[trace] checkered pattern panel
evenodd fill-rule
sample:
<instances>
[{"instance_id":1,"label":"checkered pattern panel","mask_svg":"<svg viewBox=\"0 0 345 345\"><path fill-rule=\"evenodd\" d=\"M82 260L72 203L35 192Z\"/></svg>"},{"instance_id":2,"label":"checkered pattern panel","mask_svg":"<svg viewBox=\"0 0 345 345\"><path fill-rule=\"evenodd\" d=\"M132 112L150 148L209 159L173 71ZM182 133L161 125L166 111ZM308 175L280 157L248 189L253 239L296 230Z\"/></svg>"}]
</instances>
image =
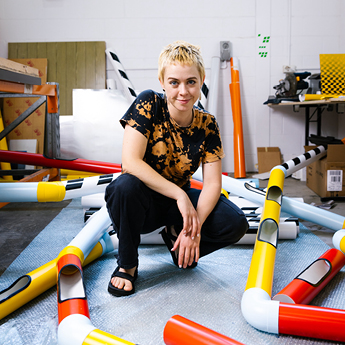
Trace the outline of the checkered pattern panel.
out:
<instances>
[{"instance_id":1,"label":"checkered pattern panel","mask_svg":"<svg viewBox=\"0 0 345 345\"><path fill-rule=\"evenodd\" d=\"M320 60L321 82L321 88L322 94L345 95L345 54L320 54Z\"/></svg>"}]
</instances>

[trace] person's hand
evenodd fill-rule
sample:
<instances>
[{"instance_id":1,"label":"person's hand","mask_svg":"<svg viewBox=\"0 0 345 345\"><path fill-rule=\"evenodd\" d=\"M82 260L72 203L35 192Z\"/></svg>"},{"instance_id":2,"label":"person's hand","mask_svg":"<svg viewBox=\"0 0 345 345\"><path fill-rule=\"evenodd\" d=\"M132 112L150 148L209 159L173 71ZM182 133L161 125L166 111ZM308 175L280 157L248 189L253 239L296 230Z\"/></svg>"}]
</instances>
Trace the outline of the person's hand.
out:
<instances>
[{"instance_id":1,"label":"person's hand","mask_svg":"<svg viewBox=\"0 0 345 345\"><path fill-rule=\"evenodd\" d=\"M190 234L185 234L181 231L175 243L173 248L170 250L175 251L178 249L178 264L180 268L186 268L191 265L195 262L198 262L200 253L199 250L200 240L200 236L195 236L197 237L192 238Z\"/></svg>"},{"instance_id":2,"label":"person's hand","mask_svg":"<svg viewBox=\"0 0 345 345\"><path fill-rule=\"evenodd\" d=\"M184 192L177 200L177 205L180 212L183 218L183 228L180 232L188 236L190 234L192 241L196 236L200 236L201 226L198 215L194 207L187 194Z\"/></svg>"}]
</instances>

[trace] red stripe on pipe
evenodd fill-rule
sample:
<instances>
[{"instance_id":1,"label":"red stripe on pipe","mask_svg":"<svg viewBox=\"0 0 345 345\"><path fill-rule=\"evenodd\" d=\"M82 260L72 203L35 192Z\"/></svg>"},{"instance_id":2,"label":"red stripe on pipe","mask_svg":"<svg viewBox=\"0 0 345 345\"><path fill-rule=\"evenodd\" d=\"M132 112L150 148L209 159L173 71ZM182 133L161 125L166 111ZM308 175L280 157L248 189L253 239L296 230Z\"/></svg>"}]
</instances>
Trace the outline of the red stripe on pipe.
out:
<instances>
[{"instance_id":1,"label":"red stripe on pipe","mask_svg":"<svg viewBox=\"0 0 345 345\"><path fill-rule=\"evenodd\" d=\"M82 267L80 259L76 255L72 254L66 254L59 259L57 264L58 272L58 320L59 323L65 318L70 315L75 314L80 314L84 315L90 319L88 304L86 297L86 295L82 281ZM65 287L63 280L64 276L68 277L69 276L77 275L77 278L81 279L81 287L79 282L80 292L80 296L68 297L70 288L67 284ZM62 296L65 298L62 301Z\"/></svg>"},{"instance_id":2,"label":"red stripe on pipe","mask_svg":"<svg viewBox=\"0 0 345 345\"><path fill-rule=\"evenodd\" d=\"M299 304L309 304L315 297L330 281L340 270L345 264L345 255L340 251L334 248L327 251L310 265L310 266L276 295L272 299L287 302L286 297L290 298L294 303ZM321 260L325 260L330 263L330 270L324 278L320 275L318 283L314 284L311 282L306 281L306 274L303 273L307 272L316 263ZM303 280L299 277L304 278Z\"/></svg>"},{"instance_id":3,"label":"red stripe on pipe","mask_svg":"<svg viewBox=\"0 0 345 345\"><path fill-rule=\"evenodd\" d=\"M60 324L63 319L70 315L77 314L85 315L86 317L90 318L88 303L86 299L71 299L58 304L58 323Z\"/></svg>"},{"instance_id":4,"label":"red stripe on pipe","mask_svg":"<svg viewBox=\"0 0 345 345\"><path fill-rule=\"evenodd\" d=\"M0 150L0 161L4 162L43 166L46 167L58 168L90 172L98 173L103 174L108 174L112 173L121 172L121 165L115 163L103 162L87 160L78 158L74 160L53 159L47 158L40 154L18 152L14 151L10 151Z\"/></svg>"},{"instance_id":5,"label":"red stripe on pipe","mask_svg":"<svg viewBox=\"0 0 345 345\"><path fill-rule=\"evenodd\" d=\"M164 329L163 336L164 341L166 345L233 345L239 345L244 344L239 342L207 328L189 320L178 315L176 315L169 319Z\"/></svg>"},{"instance_id":6,"label":"red stripe on pipe","mask_svg":"<svg viewBox=\"0 0 345 345\"><path fill-rule=\"evenodd\" d=\"M203 182L192 179L190 181L191 184L191 188L193 188L197 189L202 190L203 186Z\"/></svg>"},{"instance_id":7,"label":"red stripe on pipe","mask_svg":"<svg viewBox=\"0 0 345 345\"><path fill-rule=\"evenodd\" d=\"M279 310L279 333L327 340L345 342L345 311L343 310L300 305L280 303Z\"/></svg>"}]
</instances>

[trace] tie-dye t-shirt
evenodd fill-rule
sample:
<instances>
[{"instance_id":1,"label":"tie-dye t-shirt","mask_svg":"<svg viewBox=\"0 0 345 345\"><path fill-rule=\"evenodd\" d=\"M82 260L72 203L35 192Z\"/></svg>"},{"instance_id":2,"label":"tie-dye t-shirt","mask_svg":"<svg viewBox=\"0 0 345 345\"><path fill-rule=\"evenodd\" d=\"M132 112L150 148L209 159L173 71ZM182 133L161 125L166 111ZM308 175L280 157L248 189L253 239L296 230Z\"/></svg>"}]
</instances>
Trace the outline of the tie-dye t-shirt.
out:
<instances>
[{"instance_id":1,"label":"tie-dye t-shirt","mask_svg":"<svg viewBox=\"0 0 345 345\"><path fill-rule=\"evenodd\" d=\"M193 111L193 121L188 127L180 127L170 116L168 111L166 102L162 95L151 90L148 90L141 93L133 103L120 121L123 127L127 124L142 133L148 139L144 160L148 164L161 175L167 179L182 187L188 184L190 178L202 163L211 163L223 158L224 154L218 125L214 116L199 108L194 106Z\"/></svg>"}]
</instances>

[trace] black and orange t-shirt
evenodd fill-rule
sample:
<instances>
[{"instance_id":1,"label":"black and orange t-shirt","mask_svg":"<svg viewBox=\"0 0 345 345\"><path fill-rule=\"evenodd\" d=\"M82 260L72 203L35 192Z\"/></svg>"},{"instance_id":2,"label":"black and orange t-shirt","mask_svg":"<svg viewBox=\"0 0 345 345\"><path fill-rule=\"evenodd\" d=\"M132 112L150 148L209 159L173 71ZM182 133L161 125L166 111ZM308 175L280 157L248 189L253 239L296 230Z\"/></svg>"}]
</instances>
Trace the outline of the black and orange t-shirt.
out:
<instances>
[{"instance_id":1,"label":"black and orange t-shirt","mask_svg":"<svg viewBox=\"0 0 345 345\"><path fill-rule=\"evenodd\" d=\"M195 106L193 109L193 121L188 127L181 127L170 117L166 102L162 95L151 90L148 90L141 93L132 104L120 121L123 127L127 124L142 133L148 139L144 160L148 164L161 175L167 179L182 187L188 183L190 178L198 168L201 163L211 163L223 158L224 154L218 125L214 116L203 110Z\"/></svg>"}]
</instances>

